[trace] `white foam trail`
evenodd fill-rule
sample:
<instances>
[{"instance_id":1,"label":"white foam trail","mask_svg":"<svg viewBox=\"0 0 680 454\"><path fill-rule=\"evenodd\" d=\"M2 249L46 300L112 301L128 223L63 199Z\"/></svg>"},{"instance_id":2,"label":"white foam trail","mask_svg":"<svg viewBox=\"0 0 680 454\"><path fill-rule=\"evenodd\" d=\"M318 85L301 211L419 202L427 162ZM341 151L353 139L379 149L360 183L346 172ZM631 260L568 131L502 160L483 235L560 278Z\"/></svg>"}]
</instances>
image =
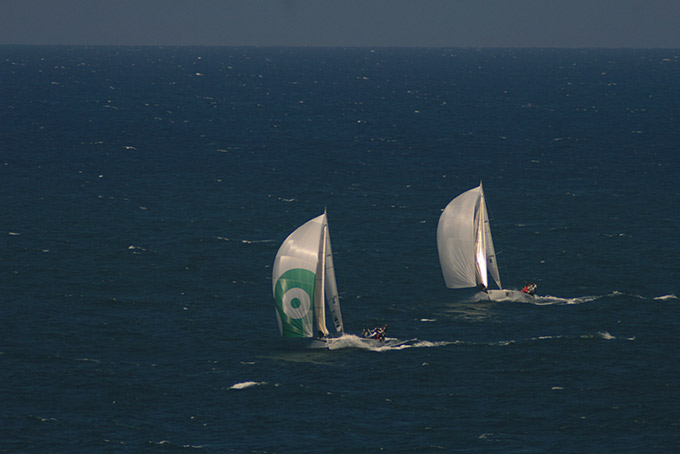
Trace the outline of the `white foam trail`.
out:
<instances>
[{"instance_id":1,"label":"white foam trail","mask_svg":"<svg viewBox=\"0 0 680 454\"><path fill-rule=\"evenodd\" d=\"M535 300L528 304L541 305L571 305L587 303L595 300L601 297L597 296L586 296L570 298L565 298L554 296L548 295L543 296L536 296Z\"/></svg>"},{"instance_id":2,"label":"white foam trail","mask_svg":"<svg viewBox=\"0 0 680 454\"><path fill-rule=\"evenodd\" d=\"M260 382L249 381L245 382L239 383L233 385L228 389L232 389L239 390L249 388L255 386L265 385L268 383L264 382Z\"/></svg>"},{"instance_id":3,"label":"white foam trail","mask_svg":"<svg viewBox=\"0 0 680 454\"><path fill-rule=\"evenodd\" d=\"M394 338L387 337L384 343L372 339L368 339L349 334L346 334L338 338L330 339L328 345L329 350L348 349L353 348L379 352L388 351L395 351L410 348L426 348L446 346L455 343L450 341L432 342L423 340L413 339L404 341Z\"/></svg>"},{"instance_id":4,"label":"white foam trail","mask_svg":"<svg viewBox=\"0 0 680 454\"><path fill-rule=\"evenodd\" d=\"M566 298L550 295L537 295L533 301L527 301L517 300L513 298L504 299L500 302L518 302L526 304L541 305L574 305L588 303L597 300L601 298L618 297L624 296L642 300L646 300L647 298L641 295L624 293L619 291L613 291L604 295L587 295L578 297ZM674 293L653 298L655 300L661 300L659 301L678 299L678 297Z\"/></svg>"}]
</instances>

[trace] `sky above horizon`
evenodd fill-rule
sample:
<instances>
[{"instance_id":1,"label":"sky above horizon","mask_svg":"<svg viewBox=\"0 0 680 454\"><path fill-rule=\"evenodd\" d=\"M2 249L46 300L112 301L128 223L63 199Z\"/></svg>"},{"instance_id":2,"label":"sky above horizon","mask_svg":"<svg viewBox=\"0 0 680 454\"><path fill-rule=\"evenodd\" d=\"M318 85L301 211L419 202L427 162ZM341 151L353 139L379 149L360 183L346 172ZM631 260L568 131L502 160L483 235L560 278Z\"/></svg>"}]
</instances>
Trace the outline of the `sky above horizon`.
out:
<instances>
[{"instance_id":1,"label":"sky above horizon","mask_svg":"<svg viewBox=\"0 0 680 454\"><path fill-rule=\"evenodd\" d=\"M537 47L680 48L680 0L473 0L182 0L1 0L0 5L0 44L69 45L175 45L254 46L426 47Z\"/></svg>"}]
</instances>

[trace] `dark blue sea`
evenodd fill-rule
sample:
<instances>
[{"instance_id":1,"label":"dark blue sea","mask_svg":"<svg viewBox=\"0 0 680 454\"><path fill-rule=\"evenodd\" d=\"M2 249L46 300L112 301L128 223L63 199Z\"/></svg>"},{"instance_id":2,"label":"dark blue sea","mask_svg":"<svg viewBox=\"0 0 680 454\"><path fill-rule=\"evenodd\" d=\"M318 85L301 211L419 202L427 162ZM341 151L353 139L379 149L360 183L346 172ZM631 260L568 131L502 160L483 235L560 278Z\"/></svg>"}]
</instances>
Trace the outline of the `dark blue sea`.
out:
<instances>
[{"instance_id":1,"label":"dark blue sea","mask_svg":"<svg viewBox=\"0 0 680 454\"><path fill-rule=\"evenodd\" d=\"M679 452L680 443L680 50L502 49L63 47L1 46L0 65L0 453L171 452L284 453L577 452ZM281 243L294 229L327 209L345 328L350 335L384 322L397 347L365 348L351 340L330 351L300 349L279 337L272 295L272 262ZM508 289L535 280L540 295L534 303L473 301L466 292L445 288L435 244L438 218L449 200L483 181L501 276Z\"/></svg>"}]
</instances>

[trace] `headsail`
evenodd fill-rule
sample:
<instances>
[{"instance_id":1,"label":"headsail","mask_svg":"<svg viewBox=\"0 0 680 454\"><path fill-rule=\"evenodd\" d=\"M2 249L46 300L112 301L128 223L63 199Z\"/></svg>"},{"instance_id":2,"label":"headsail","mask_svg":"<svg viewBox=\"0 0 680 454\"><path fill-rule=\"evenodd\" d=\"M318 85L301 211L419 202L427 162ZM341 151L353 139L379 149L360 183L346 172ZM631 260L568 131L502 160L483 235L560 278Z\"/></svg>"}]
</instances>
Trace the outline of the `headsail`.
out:
<instances>
[{"instance_id":1,"label":"headsail","mask_svg":"<svg viewBox=\"0 0 680 454\"><path fill-rule=\"evenodd\" d=\"M437 235L437 242L440 262L445 281L449 288L464 288L475 287L481 284L488 288L488 274L491 274L499 288L501 288L500 280L495 255L483 190L481 185L467 191L452 200L443 211L438 224Z\"/></svg>"},{"instance_id":2,"label":"headsail","mask_svg":"<svg viewBox=\"0 0 680 454\"><path fill-rule=\"evenodd\" d=\"M344 329L341 312L333 261L329 229L326 223L326 237L325 260L325 297L333 323L335 330L338 334L344 334Z\"/></svg>"},{"instance_id":3,"label":"headsail","mask_svg":"<svg viewBox=\"0 0 680 454\"><path fill-rule=\"evenodd\" d=\"M480 206L482 210L484 222L484 233L486 253L486 257L488 272L491 276L499 289L503 289L502 288L493 242L491 234L490 225L483 189L480 182L480 189L481 197Z\"/></svg>"},{"instance_id":4,"label":"headsail","mask_svg":"<svg viewBox=\"0 0 680 454\"><path fill-rule=\"evenodd\" d=\"M281 334L285 337L313 337L319 334L328 335L328 330L326 326L324 300L328 301L336 330L341 333L343 329L328 233L327 217L324 213L301 226L288 236L279 249L275 258L272 275L273 292L277 318Z\"/></svg>"}]
</instances>

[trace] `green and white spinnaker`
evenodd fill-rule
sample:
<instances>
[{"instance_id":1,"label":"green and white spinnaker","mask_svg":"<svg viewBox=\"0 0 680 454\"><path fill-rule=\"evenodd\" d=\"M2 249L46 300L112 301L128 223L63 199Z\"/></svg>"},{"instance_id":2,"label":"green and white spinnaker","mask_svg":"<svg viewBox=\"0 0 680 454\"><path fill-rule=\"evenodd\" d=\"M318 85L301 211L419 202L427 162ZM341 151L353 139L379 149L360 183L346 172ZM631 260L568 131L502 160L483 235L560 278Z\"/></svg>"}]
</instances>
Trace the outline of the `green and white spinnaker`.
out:
<instances>
[{"instance_id":1,"label":"green and white spinnaker","mask_svg":"<svg viewBox=\"0 0 680 454\"><path fill-rule=\"evenodd\" d=\"M334 270L330 238L326 213L305 223L288 236L279 249L274 262L272 278L276 314L281 334L283 337L324 338L330 334L326 324L326 307L328 307L336 333L342 335L344 331Z\"/></svg>"}]
</instances>

